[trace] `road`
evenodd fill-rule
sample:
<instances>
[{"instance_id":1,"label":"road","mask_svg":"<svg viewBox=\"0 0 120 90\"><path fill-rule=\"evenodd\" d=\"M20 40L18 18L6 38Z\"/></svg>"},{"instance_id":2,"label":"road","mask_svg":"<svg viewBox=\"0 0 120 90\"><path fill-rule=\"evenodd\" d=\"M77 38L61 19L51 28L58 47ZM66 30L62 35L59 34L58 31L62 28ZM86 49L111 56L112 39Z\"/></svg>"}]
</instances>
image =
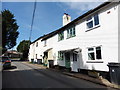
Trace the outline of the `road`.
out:
<instances>
[{"instance_id":1,"label":"road","mask_svg":"<svg viewBox=\"0 0 120 90\"><path fill-rule=\"evenodd\" d=\"M105 88L107 90L112 90L111 88L107 87L97 84L84 80L72 77L65 75L64 75L61 73L57 72L42 68L38 70L34 68L36 68L36 67L32 65L33 66L30 66L20 62L12 62L13 64L13 69L5 70L3 71L2 76L3 76L2 79L2 87L5 88Z\"/></svg>"}]
</instances>

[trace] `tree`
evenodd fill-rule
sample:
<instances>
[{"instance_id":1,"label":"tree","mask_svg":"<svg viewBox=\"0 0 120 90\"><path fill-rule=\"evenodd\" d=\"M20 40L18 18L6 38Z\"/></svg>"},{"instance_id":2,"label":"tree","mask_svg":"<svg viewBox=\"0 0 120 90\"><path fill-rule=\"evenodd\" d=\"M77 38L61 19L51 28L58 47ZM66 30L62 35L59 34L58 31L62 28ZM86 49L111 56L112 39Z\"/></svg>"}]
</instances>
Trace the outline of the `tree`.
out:
<instances>
[{"instance_id":1,"label":"tree","mask_svg":"<svg viewBox=\"0 0 120 90\"><path fill-rule=\"evenodd\" d=\"M16 44L16 39L18 38L19 32L17 31L19 27L16 22L16 19L14 19L14 14L13 14L8 10L3 10L2 13L2 52L3 50L2 54L3 53L8 49L9 49L13 48Z\"/></svg>"},{"instance_id":2,"label":"tree","mask_svg":"<svg viewBox=\"0 0 120 90\"><path fill-rule=\"evenodd\" d=\"M17 51L23 53L23 55L22 59L25 59L23 60L27 59L29 50L29 46L30 42L29 40L25 40L21 41L17 47Z\"/></svg>"}]
</instances>

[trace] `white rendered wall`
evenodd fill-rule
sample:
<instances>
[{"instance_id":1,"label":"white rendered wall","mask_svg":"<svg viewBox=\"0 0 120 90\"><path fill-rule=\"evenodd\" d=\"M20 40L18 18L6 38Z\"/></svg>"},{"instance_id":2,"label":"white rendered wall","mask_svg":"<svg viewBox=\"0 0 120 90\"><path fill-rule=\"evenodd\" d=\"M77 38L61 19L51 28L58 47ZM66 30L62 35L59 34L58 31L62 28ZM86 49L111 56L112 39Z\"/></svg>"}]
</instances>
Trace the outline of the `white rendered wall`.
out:
<instances>
[{"instance_id":1,"label":"white rendered wall","mask_svg":"<svg viewBox=\"0 0 120 90\"><path fill-rule=\"evenodd\" d=\"M58 36L57 34L48 39L47 40L47 46L44 46L44 41L39 40L39 43L37 49L35 46L35 50L30 50L32 53L35 52L35 54L39 54L40 57L41 53L43 56L43 52L44 52L49 49L52 48L53 52L54 61L54 65L60 64L58 65L63 66L65 66L65 60L59 61L61 60L57 60L58 56L58 51L66 50L71 49L78 48L82 49L82 51L80 55L78 57L79 60L77 62L73 62L72 59L72 54L71 57L71 65L72 71L77 71L78 68L84 69L88 69L92 70L93 69L103 71L108 71L108 65L107 67L108 62L118 62L118 7L113 7L112 5L109 7L107 7L98 12L99 14L99 19L100 25L98 28L91 30L87 32L86 31L86 19L85 19L77 24L75 28L76 30L76 36L71 38L67 39L67 32L65 29L64 34L64 40L60 41L58 41ZM101 49L102 56L102 60L98 60L101 61L103 61L103 63L94 63L94 61L90 63L87 63L88 59L88 53L87 48L90 47L95 46L99 46L101 45L102 47L102 51ZM106 13L110 11L110 13L108 14ZM30 57L31 55L31 59L32 58L32 54L31 53ZM36 57L33 54L34 58ZM32 49L34 49L33 47Z\"/></svg>"},{"instance_id":2,"label":"white rendered wall","mask_svg":"<svg viewBox=\"0 0 120 90\"><path fill-rule=\"evenodd\" d=\"M33 59L34 52L33 54L34 49L33 44L30 45L29 54L29 59L30 63L32 58Z\"/></svg>"},{"instance_id":3,"label":"white rendered wall","mask_svg":"<svg viewBox=\"0 0 120 90\"><path fill-rule=\"evenodd\" d=\"M29 53L30 53L29 57L29 61L31 61L31 59L34 59L35 62L37 62L37 59L42 59L43 53L43 42L42 44L41 40L42 39L38 40L30 45L30 48ZM38 42L38 47L36 47L36 43ZM36 59L36 55L37 53L37 57Z\"/></svg>"},{"instance_id":4,"label":"white rendered wall","mask_svg":"<svg viewBox=\"0 0 120 90\"><path fill-rule=\"evenodd\" d=\"M57 45L56 50L58 51L71 49L78 48L78 47L82 49L80 61L76 62L71 61L71 66L74 72L78 68L84 69L88 69L92 70L93 69L103 71L108 71L108 66L106 65L110 62L118 62L118 7L115 7L111 6L106 8L105 8L99 12L100 27L97 28L90 31L86 32L86 21L81 22L75 27L76 29L76 36L72 38L66 39L67 37L67 31L64 31L64 40L58 42ZM87 63L88 59L88 53L87 48L90 47L95 46L99 46L101 45L102 47L102 52L101 50L102 56L102 60L97 60L99 61L103 61L103 63L98 63L100 62L93 63L94 61L90 63ZM65 66L65 61L59 61L59 63L61 66ZM110 11L110 13L108 14L106 13Z\"/></svg>"},{"instance_id":5,"label":"white rendered wall","mask_svg":"<svg viewBox=\"0 0 120 90\"><path fill-rule=\"evenodd\" d=\"M103 9L105 10L99 13L100 27L97 28L87 32L85 32L86 28L86 23L84 22L76 26L77 30L77 33L79 33L78 38L79 36L79 40L78 40L80 45L79 45L82 49L82 53L83 61L80 62L80 68L85 69L85 68L87 69L91 69L91 70L93 69L103 71L108 71L108 65L107 67L108 62L118 62L118 8L116 7L112 7L112 6L108 8ZM101 50L102 55L102 59L103 63L87 63L88 59L87 47L97 46L101 45L102 45L102 52ZM107 12L110 11L110 12L108 15Z\"/></svg>"}]
</instances>

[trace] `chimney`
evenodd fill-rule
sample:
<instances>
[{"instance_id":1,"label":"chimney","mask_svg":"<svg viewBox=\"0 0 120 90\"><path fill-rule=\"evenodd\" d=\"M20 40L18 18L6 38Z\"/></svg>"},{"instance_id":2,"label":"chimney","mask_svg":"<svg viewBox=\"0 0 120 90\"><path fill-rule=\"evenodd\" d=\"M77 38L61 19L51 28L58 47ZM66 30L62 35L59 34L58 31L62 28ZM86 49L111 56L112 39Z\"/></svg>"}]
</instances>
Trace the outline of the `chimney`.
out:
<instances>
[{"instance_id":1,"label":"chimney","mask_svg":"<svg viewBox=\"0 0 120 90\"><path fill-rule=\"evenodd\" d=\"M69 24L67 23L71 22L71 18L70 15L69 15L65 13L64 12L63 19L63 26Z\"/></svg>"}]
</instances>

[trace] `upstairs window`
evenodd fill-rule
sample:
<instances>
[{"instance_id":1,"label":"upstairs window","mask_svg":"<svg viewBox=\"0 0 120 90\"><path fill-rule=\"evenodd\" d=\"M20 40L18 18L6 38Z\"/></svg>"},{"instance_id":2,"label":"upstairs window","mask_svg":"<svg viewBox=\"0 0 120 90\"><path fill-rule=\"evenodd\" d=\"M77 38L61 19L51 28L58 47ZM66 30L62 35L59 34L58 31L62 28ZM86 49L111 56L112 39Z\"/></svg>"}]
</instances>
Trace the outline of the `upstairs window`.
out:
<instances>
[{"instance_id":1,"label":"upstairs window","mask_svg":"<svg viewBox=\"0 0 120 90\"><path fill-rule=\"evenodd\" d=\"M38 41L36 44L36 47L38 47Z\"/></svg>"},{"instance_id":2,"label":"upstairs window","mask_svg":"<svg viewBox=\"0 0 120 90\"><path fill-rule=\"evenodd\" d=\"M44 48L47 44L47 41L45 39L44 42Z\"/></svg>"},{"instance_id":3,"label":"upstairs window","mask_svg":"<svg viewBox=\"0 0 120 90\"><path fill-rule=\"evenodd\" d=\"M101 52L101 46L97 46L99 47L94 47L88 48L88 60L95 60L102 59Z\"/></svg>"},{"instance_id":4,"label":"upstairs window","mask_svg":"<svg viewBox=\"0 0 120 90\"><path fill-rule=\"evenodd\" d=\"M93 16L88 18L86 22L87 22L86 25L87 25L87 29L89 29L93 28L98 25L99 25L99 18L98 14L97 14Z\"/></svg>"},{"instance_id":5,"label":"upstairs window","mask_svg":"<svg viewBox=\"0 0 120 90\"><path fill-rule=\"evenodd\" d=\"M93 21L92 17L89 17L87 20L87 27L88 29L93 27Z\"/></svg>"},{"instance_id":6,"label":"upstairs window","mask_svg":"<svg viewBox=\"0 0 120 90\"><path fill-rule=\"evenodd\" d=\"M62 33L61 31L58 35L58 41L60 41L64 39L64 30Z\"/></svg>"},{"instance_id":7,"label":"upstairs window","mask_svg":"<svg viewBox=\"0 0 120 90\"><path fill-rule=\"evenodd\" d=\"M64 53L62 51L58 51L58 60L63 60L64 58Z\"/></svg>"},{"instance_id":8,"label":"upstairs window","mask_svg":"<svg viewBox=\"0 0 120 90\"><path fill-rule=\"evenodd\" d=\"M95 16L94 14L94 23L95 27L97 25L99 25L99 18L97 13Z\"/></svg>"},{"instance_id":9,"label":"upstairs window","mask_svg":"<svg viewBox=\"0 0 120 90\"><path fill-rule=\"evenodd\" d=\"M67 38L70 38L75 36L76 35L75 30L75 26L70 28L67 30Z\"/></svg>"}]
</instances>

